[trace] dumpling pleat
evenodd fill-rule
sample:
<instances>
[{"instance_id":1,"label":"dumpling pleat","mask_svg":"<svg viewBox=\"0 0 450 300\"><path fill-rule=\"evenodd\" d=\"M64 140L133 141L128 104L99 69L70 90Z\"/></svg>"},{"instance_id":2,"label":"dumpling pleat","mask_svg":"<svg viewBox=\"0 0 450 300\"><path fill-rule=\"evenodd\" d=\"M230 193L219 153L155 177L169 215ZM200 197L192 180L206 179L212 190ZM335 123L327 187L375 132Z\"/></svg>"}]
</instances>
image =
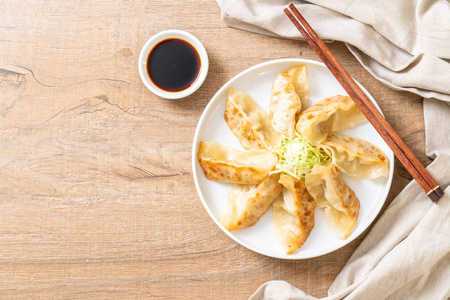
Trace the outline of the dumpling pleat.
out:
<instances>
[{"instance_id":1,"label":"dumpling pleat","mask_svg":"<svg viewBox=\"0 0 450 300\"><path fill-rule=\"evenodd\" d=\"M309 96L308 84L306 78L306 65L300 65L284 71L277 75L273 82L271 91L270 110L269 116L274 130L289 137L293 137L295 134L295 127L297 116L301 110L306 108Z\"/></svg>"},{"instance_id":2,"label":"dumpling pleat","mask_svg":"<svg viewBox=\"0 0 450 300\"><path fill-rule=\"evenodd\" d=\"M245 228L254 225L260 218L270 207L278 195L281 191L283 187L278 181L280 176L279 174L273 174L266 177L260 185L239 185L235 184L228 195L228 200L226 208L222 215L221 222L225 228L231 231Z\"/></svg>"},{"instance_id":3,"label":"dumpling pleat","mask_svg":"<svg viewBox=\"0 0 450 300\"><path fill-rule=\"evenodd\" d=\"M285 249L287 254L290 254L302 246L308 237L314 225L314 217L315 201L308 192L305 186L305 182L294 178L288 175L282 174L279 181L283 186L282 192L275 201L273 205L273 219L275 231L277 239Z\"/></svg>"},{"instance_id":4,"label":"dumpling pleat","mask_svg":"<svg viewBox=\"0 0 450 300\"><path fill-rule=\"evenodd\" d=\"M267 150L248 150L242 151L221 145L215 142L208 142L202 141L199 146L198 157L200 165L207 179L223 182L241 184L260 184L274 167L278 159Z\"/></svg>"},{"instance_id":5,"label":"dumpling pleat","mask_svg":"<svg viewBox=\"0 0 450 300\"><path fill-rule=\"evenodd\" d=\"M270 122L269 116L266 111L247 94L244 92L230 87L227 94L227 98L224 115L224 119L233 133L239 140L244 149L268 149L272 146L276 145L280 139L280 135L272 129Z\"/></svg>"},{"instance_id":6,"label":"dumpling pleat","mask_svg":"<svg viewBox=\"0 0 450 300\"><path fill-rule=\"evenodd\" d=\"M360 110L350 97L338 95L323 99L311 107L300 113L298 119L296 126L296 130L309 142L315 146L327 138L328 135L334 132L352 128L364 122L366 119Z\"/></svg>"},{"instance_id":7,"label":"dumpling pleat","mask_svg":"<svg viewBox=\"0 0 450 300\"><path fill-rule=\"evenodd\" d=\"M341 238L346 239L352 232L358 218L360 205L359 201L355 194L345 183L337 168L331 164L326 165L315 165L311 173L307 175L305 181L307 190L316 201L317 206L324 209L325 217L328 227Z\"/></svg>"},{"instance_id":8,"label":"dumpling pleat","mask_svg":"<svg viewBox=\"0 0 450 300\"><path fill-rule=\"evenodd\" d=\"M385 177L389 177L389 162L386 157L380 149L372 144L364 140L347 136L341 134L335 133L328 136L318 147L326 149L332 153L332 162L340 171L357 179L372 179L380 176Z\"/></svg>"}]
</instances>

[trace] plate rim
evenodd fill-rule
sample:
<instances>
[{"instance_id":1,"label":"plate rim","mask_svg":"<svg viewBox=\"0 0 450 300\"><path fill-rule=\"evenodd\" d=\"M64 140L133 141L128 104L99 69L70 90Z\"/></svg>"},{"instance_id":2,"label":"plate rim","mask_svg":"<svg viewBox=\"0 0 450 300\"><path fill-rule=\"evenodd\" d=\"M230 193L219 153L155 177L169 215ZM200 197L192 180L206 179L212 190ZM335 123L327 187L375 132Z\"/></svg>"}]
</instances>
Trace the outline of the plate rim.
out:
<instances>
[{"instance_id":1,"label":"plate rim","mask_svg":"<svg viewBox=\"0 0 450 300\"><path fill-rule=\"evenodd\" d=\"M202 113L197 124L193 140L192 153L192 168L195 186L198 195L205 209L210 217L219 228L229 237L237 243L250 250L261 255L278 259L291 260L297 260L308 259L322 256L338 250L351 243L368 229L373 223L379 214L386 201L388 195L391 190L394 170L394 156L393 151L389 148L390 152L385 154L390 158L389 163L390 172L387 181L387 187L384 192L383 198L377 210L370 219L366 226L362 229L360 233L346 239L346 243L338 247L327 252L316 255L311 255L304 257L282 257L260 252L259 250L239 239L223 226L209 208L204 198L200 188L197 176L197 155L199 144L199 138L200 130L211 109L219 100L219 96L224 90L229 88L235 81L253 71L271 64L288 63L303 63L312 64L323 67L331 74L323 62L300 58L283 58L271 60L257 64L242 71L227 81L213 96L209 101ZM370 93L355 79L354 79L357 84L370 99L381 114L384 115L380 108Z\"/></svg>"}]
</instances>

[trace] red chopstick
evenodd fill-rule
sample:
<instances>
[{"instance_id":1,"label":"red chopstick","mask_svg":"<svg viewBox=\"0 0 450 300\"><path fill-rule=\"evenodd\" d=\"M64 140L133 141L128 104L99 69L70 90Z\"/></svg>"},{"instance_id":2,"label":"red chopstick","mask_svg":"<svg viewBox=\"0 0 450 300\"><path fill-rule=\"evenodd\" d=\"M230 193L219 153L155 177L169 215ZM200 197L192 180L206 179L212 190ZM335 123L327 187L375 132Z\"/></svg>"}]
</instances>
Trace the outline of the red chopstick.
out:
<instances>
[{"instance_id":1,"label":"red chopstick","mask_svg":"<svg viewBox=\"0 0 450 300\"><path fill-rule=\"evenodd\" d=\"M293 4L289 4L292 14L287 7L284 11L289 18L305 39L314 50L357 105L369 121L393 151L396 156L422 188L431 200L435 203L443 196L444 192L398 135L366 95L360 88L344 68L337 60L323 42L317 35Z\"/></svg>"}]
</instances>

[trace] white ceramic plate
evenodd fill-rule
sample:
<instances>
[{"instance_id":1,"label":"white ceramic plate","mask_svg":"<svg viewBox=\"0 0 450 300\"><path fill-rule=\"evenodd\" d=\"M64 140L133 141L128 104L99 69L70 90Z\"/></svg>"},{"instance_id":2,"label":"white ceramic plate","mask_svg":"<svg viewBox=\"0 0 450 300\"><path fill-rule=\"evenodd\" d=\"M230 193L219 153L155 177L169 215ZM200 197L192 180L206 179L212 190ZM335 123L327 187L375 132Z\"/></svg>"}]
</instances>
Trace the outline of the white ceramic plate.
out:
<instances>
[{"instance_id":1,"label":"white ceramic plate","mask_svg":"<svg viewBox=\"0 0 450 300\"><path fill-rule=\"evenodd\" d=\"M382 207L388 194L392 182L394 155L391 150L367 120L363 125L342 132L350 136L364 139L379 147L386 155L390 163L390 178L379 178L372 180L355 180L344 174L344 180L360 200L360 207L359 218L352 234L345 240L336 237L325 223L323 211L317 208L315 212L315 226L303 246L288 256L276 239L272 223L272 209L268 210L254 226L240 230L229 232L219 222L221 214L225 207L227 200L227 195L233 184L222 183L211 181L206 178L198 162L197 154L200 141L213 141L239 149L243 149L223 119L227 90L232 87L242 90L247 93L267 111L269 111L270 94L272 83L277 74L282 71L299 64L307 64L307 76L310 93L309 107L326 97L339 94L343 95L347 94L323 63L308 60L300 59L280 59L259 64L244 71L233 78L216 93L205 109L201 117L196 130L193 143L193 172L196 188L206 210L217 225L229 236L234 240L245 247L261 254L273 257L287 259L303 259L320 256L336 250L351 242L363 232L373 221ZM360 85L364 92L374 101L368 92Z\"/></svg>"}]
</instances>

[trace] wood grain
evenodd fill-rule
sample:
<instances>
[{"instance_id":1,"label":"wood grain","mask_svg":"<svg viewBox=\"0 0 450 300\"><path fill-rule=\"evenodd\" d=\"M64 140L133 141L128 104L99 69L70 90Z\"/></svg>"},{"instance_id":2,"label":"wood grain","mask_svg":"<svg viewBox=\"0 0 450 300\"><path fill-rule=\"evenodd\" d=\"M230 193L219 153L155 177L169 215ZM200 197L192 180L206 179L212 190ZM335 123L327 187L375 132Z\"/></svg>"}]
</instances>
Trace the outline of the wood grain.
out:
<instances>
[{"instance_id":1,"label":"wood grain","mask_svg":"<svg viewBox=\"0 0 450 300\"><path fill-rule=\"evenodd\" d=\"M77 298L100 299L106 298L219 299L246 299L267 280L286 280L314 296L325 296L329 286L365 235L338 251L318 258L291 262L264 257L241 247L225 235L211 220L200 202L194 187L191 168L191 145L196 125L205 106L217 90L236 74L253 65L276 58L297 57L319 60L307 44L254 34L226 27L220 19L220 10L214 1L0 1L0 152L0 294L2 299L19 298ZM149 92L138 77L137 60L141 48L148 38L159 31L171 28L186 30L197 36L204 43L210 58L210 71L202 88L186 100L172 101L160 99ZM389 122L424 164L429 162L424 153L424 128L421 98L415 95L393 91L373 79L358 63L341 43L332 43L330 49L351 75L364 85L377 101ZM412 178L397 162L388 204Z\"/></svg>"}]
</instances>

